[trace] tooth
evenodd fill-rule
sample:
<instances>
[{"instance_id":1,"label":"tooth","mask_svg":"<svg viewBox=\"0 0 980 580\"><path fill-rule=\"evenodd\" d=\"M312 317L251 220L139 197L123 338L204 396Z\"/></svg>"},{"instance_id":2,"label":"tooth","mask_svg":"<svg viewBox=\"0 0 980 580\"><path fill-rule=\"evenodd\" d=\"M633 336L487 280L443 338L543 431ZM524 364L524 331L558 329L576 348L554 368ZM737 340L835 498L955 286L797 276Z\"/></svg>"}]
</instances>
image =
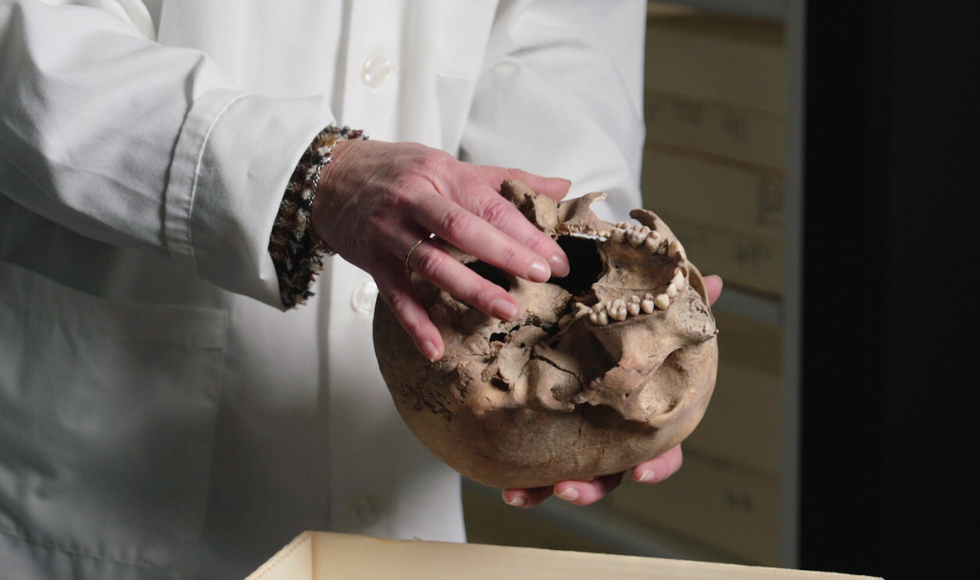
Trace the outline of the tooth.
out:
<instances>
[{"instance_id":1,"label":"tooth","mask_svg":"<svg viewBox=\"0 0 980 580\"><path fill-rule=\"evenodd\" d=\"M627 304L626 308L629 314L633 316L637 316L641 309L641 305L638 299L635 295L633 298L637 298L637 302L631 302Z\"/></svg>"},{"instance_id":2,"label":"tooth","mask_svg":"<svg viewBox=\"0 0 980 580\"><path fill-rule=\"evenodd\" d=\"M671 284L667 287L666 294L669 298L674 298L677 294L677 288L675 284Z\"/></svg>"},{"instance_id":3,"label":"tooth","mask_svg":"<svg viewBox=\"0 0 980 580\"><path fill-rule=\"evenodd\" d=\"M651 231L645 242L646 246L651 250L657 250L662 242L662 236L656 231Z\"/></svg>"},{"instance_id":4,"label":"tooth","mask_svg":"<svg viewBox=\"0 0 980 580\"><path fill-rule=\"evenodd\" d=\"M606 308L605 304L601 302L600 302L596 304L592 308L595 313L605 312Z\"/></svg>"},{"instance_id":5,"label":"tooth","mask_svg":"<svg viewBox=\"0 0 980 580\"><path fill-rule=\"evenodd\" d=\"M655 303L652 294L646 293L643 298L641 302L641 306L643 311L648 314L651 314L654 310Z\"/></svg>"},{"instance_id":6,"label":"tooth","mask_svg":"<svg viewBox=\"0 0 980 580\"><path fill-rule=\"evenodd\" d=\"M602 326L607 325L608 323L608 317L607 313L605 311L601 312L597 315L598 319L598 324Z\"/></svg>"},{"instance_id":7,"label":"tooth","mask_svg":"<svg viewBox=\"0 0 980 580\"><path fill-rule=\"evenodd\" d=\"M678 240L674 240L669 243L667 253L669 258L674 258L678 253L681 249L681 246Z\"/></svg>"},{"instance_id":8,"label":"tooth","mask_svg":"<svg viewBox=\"0 0 980 580\"><path fill-rule=\"evenodd\" d=\"M624 229L618 227L613 229L611 233L611 238L614 242L619 243L623 242L626 233Z\"/></svg>"},{"instance_id":9,"label":"tooth","mask_svg":"<svg viewBox=\"0 0 980 580\"><path fill-rule=\"evenodd\" d=\"M625 302L621 300L617 300L613 305L609 313L609 317L615 320L620 321L624 321L627 316L626 306Z\"/></svg>"},{"instance_id":10,"label":"tooth","mask_svg":"<svg viewBox=\"0 0 980 580\"><path fill-rule=\"evenodd\" d=\"M654 300L654 304L657 308L661 310L665 310L669 307L670 303L669 298L667 294L659 294Z\"/></svg>"},{"instance_id":11,"label":"tooth","mask_svg":"<svg viewBox=\"0 0 980 580\"><path fill-rule=\"evenodd\" d=\"M633 295L629 298L628 303L637 303L637 305L640 301L640 297L637 295Z\"/></svg>"},{"instance_id":12,"label":"tooth","mask_svg":"<svg viewBox=\"0 0 980 580\"><path fill-rule=\"evenodd\" d=\"M686 280L684 276L683 272L678 269L671 283L675 286L678 291L684 290L686 286Z\"/></svg>"}]
</instances>

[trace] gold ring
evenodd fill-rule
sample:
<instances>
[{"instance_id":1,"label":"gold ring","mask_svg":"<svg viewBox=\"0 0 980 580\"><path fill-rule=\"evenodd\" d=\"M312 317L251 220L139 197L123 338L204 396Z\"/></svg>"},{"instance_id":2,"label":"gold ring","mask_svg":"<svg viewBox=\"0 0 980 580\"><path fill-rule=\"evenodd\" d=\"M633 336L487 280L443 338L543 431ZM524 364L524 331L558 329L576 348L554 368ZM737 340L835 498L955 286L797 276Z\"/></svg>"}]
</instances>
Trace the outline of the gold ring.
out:
<instances>
[{"instance_id":1,"label":"gold ring","mask_svg":"<svg viewBox=\"0 0 980 580\"><path fill-rule=\"evenodd\" d=\"M411 270L409 263L412 253L428 238L423 238L415 242L406 253L404 259L404 265L406 269Z\"/></svg>"}]
</instances>

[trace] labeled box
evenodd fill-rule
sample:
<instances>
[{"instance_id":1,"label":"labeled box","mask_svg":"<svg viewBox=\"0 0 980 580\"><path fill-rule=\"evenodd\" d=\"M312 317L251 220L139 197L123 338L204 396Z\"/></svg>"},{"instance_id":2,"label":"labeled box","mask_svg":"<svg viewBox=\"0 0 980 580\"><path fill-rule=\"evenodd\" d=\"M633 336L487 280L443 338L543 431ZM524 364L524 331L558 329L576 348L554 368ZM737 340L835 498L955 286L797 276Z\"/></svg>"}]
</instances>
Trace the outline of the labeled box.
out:
<instances>
[{"instance_id":1,"label":"labeled box","mask_svg":"<svg viewBox=\"0 0 980 580\"><path fill-rule=\"evenodd\" d=\"M781 296L783 291L784 246L782 240L742 232L734 229L728 230L703 222L699 222L665 211L653 210L667 223L683 245L689 258L703 274L719 274L727 284L743 289L773 296Z\"/></svg>"},{"instance_id":2,"label":"labeled box","mask_svg":"<svg viewBox=\"0 0 980 580\"><path fill-rule=\"evenodd\" d=\"M753 168L728 163L717 162L696 156L677 154L648 147L644 155L642 186L645 207L658 214L663 213L726 230L741 232L778 242L783 239L784 213L784 175L782 170Z\"/></svg>"},{"instance_id":3,"label":"labeled box","mask_svg":"<svg viewBox=\"0 0 980 580\"><path fill-rule=\"evenodd\" d=\"M781 22L738 17L708 12L693 12L674 14L651 14L647 21L645 70L645 86L652 91L691 97L701 101L721 103L740 108L785 115L787 98L786 85L786 54L784 29Z\"/></svg>"},{"instance_id":4,"label":"labeled box","mask_svg":"<svg viewBox=\"0 0 980 580\"><path fill-rule=\"evenodd\" d=\"M741 108L725 103L701 100L687 95L647 90L644 105L647 130L646 147L656 147L699 155L708 159L717 158L770 168L781 168L785 165L787 129L785 119L779 115L762 111Z\"/></svg>"},{"instance_id":5,"label":"labeled box","mask_svg":"<svg viewBox=\"0 0 980 580\"><path fill-rule=\"evenodd\" d=\"M775 476L755 471L734 463L708 458L685 447L683 467L667 480L653 486L626 481L608 499L611 506L631 519L675 532L696 542L753 564L776 565L780 562L781 498L780 480Z\"/></svg>"},{"instance_id":6,"label":"labeled box","mask_svg":"<svg viewBox=\"0 0 980 580\"><path fill-rule=\"evenodd\" d=\"M784 387L781 376L782 328L730 313L715 312L719 333L719 367L715 389L705 415L695 430L684 442L684 449L712 458L719 459L774 476L780 476L783 471L783 439Z\"/></svg>"}]
</instances>

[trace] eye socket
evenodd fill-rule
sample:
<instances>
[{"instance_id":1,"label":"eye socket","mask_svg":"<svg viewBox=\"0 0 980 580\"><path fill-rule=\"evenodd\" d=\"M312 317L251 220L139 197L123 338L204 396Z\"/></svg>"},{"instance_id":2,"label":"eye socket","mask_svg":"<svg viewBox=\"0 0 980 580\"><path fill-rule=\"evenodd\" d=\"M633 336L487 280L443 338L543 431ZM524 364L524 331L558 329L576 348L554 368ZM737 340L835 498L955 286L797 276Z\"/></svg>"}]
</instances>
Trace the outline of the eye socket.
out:
<instances>
[{"instance_id":1,"label":"eye socket","mask_svg":"<svg viewBox=\"0 0 980 580\"><path fill-rule=\"evenodd\" d=\"M606 267L598 251L597 241L593 239L569 236L560 236L556 241L565 252L568 257L570 265L570 274L564 278L552 277L548 282L563 288L575 297L586 297L591 291L593 286L600 278L604 272Z\"/></svg>"}]
</instances>

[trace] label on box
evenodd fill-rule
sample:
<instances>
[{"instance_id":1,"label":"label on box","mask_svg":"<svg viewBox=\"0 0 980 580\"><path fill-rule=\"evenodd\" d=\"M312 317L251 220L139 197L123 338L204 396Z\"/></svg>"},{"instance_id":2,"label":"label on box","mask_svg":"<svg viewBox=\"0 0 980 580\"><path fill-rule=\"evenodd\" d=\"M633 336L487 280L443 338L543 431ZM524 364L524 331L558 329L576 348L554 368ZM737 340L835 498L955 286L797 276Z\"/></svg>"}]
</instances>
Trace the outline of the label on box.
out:
<instances>
[{"instance_id":1,"label":"label on box","mask_svg":"<svg viewBox=\"0 0 980 580\"><path fill-rule=\"evenodd\" d=\"M703 274L718 274L728 283L746 289L773 295L781 295L783 290L783 269L784 249L782 241L719 228L707 223L700 223L669 213L654 210L667 224L680 240L689 258Z\"/></svg>"},{"instance_id":2,"label":"label on box","mask_svg":"<svg viewBox=\"0 0 980 580\"><path fill-rule=\"evenodd\" d=\"M784 179L783 171L752 169L648 148L644 155L642 185L645 207L659 214L664 213L688 220L778 241L783 238L784 207L783 183Z\"/></svg>"},{"instance_id":3,"label":"label on box","mask_svg":"<svg viewBox=\"0 0 980 580\"><path fill-rule=\"evenodd\" d=\"M616 510L634 519L668 529L708 546L731 553L750 562L766 565L778 565L780 554L780 479L729 463L708 459L686 448L682 469L667 480L655 485L648 485L626 482L608 498Z\"/></svg>"},{"instance_id":4,"label":"label on box","mask_svg":"<svg viewBox=\"0 0 980 580\"><path fill-rule=\"evenodd\" d=\"M645 97L645 117L647 129L646 144L650 146L684 149L726 159L761 165L770 168L781 168L785 165L786 137L786 124L784 118L775 114L739 108L731 105L700 100L693 97L647 90Z\"/></svg>"}]
</instances>

